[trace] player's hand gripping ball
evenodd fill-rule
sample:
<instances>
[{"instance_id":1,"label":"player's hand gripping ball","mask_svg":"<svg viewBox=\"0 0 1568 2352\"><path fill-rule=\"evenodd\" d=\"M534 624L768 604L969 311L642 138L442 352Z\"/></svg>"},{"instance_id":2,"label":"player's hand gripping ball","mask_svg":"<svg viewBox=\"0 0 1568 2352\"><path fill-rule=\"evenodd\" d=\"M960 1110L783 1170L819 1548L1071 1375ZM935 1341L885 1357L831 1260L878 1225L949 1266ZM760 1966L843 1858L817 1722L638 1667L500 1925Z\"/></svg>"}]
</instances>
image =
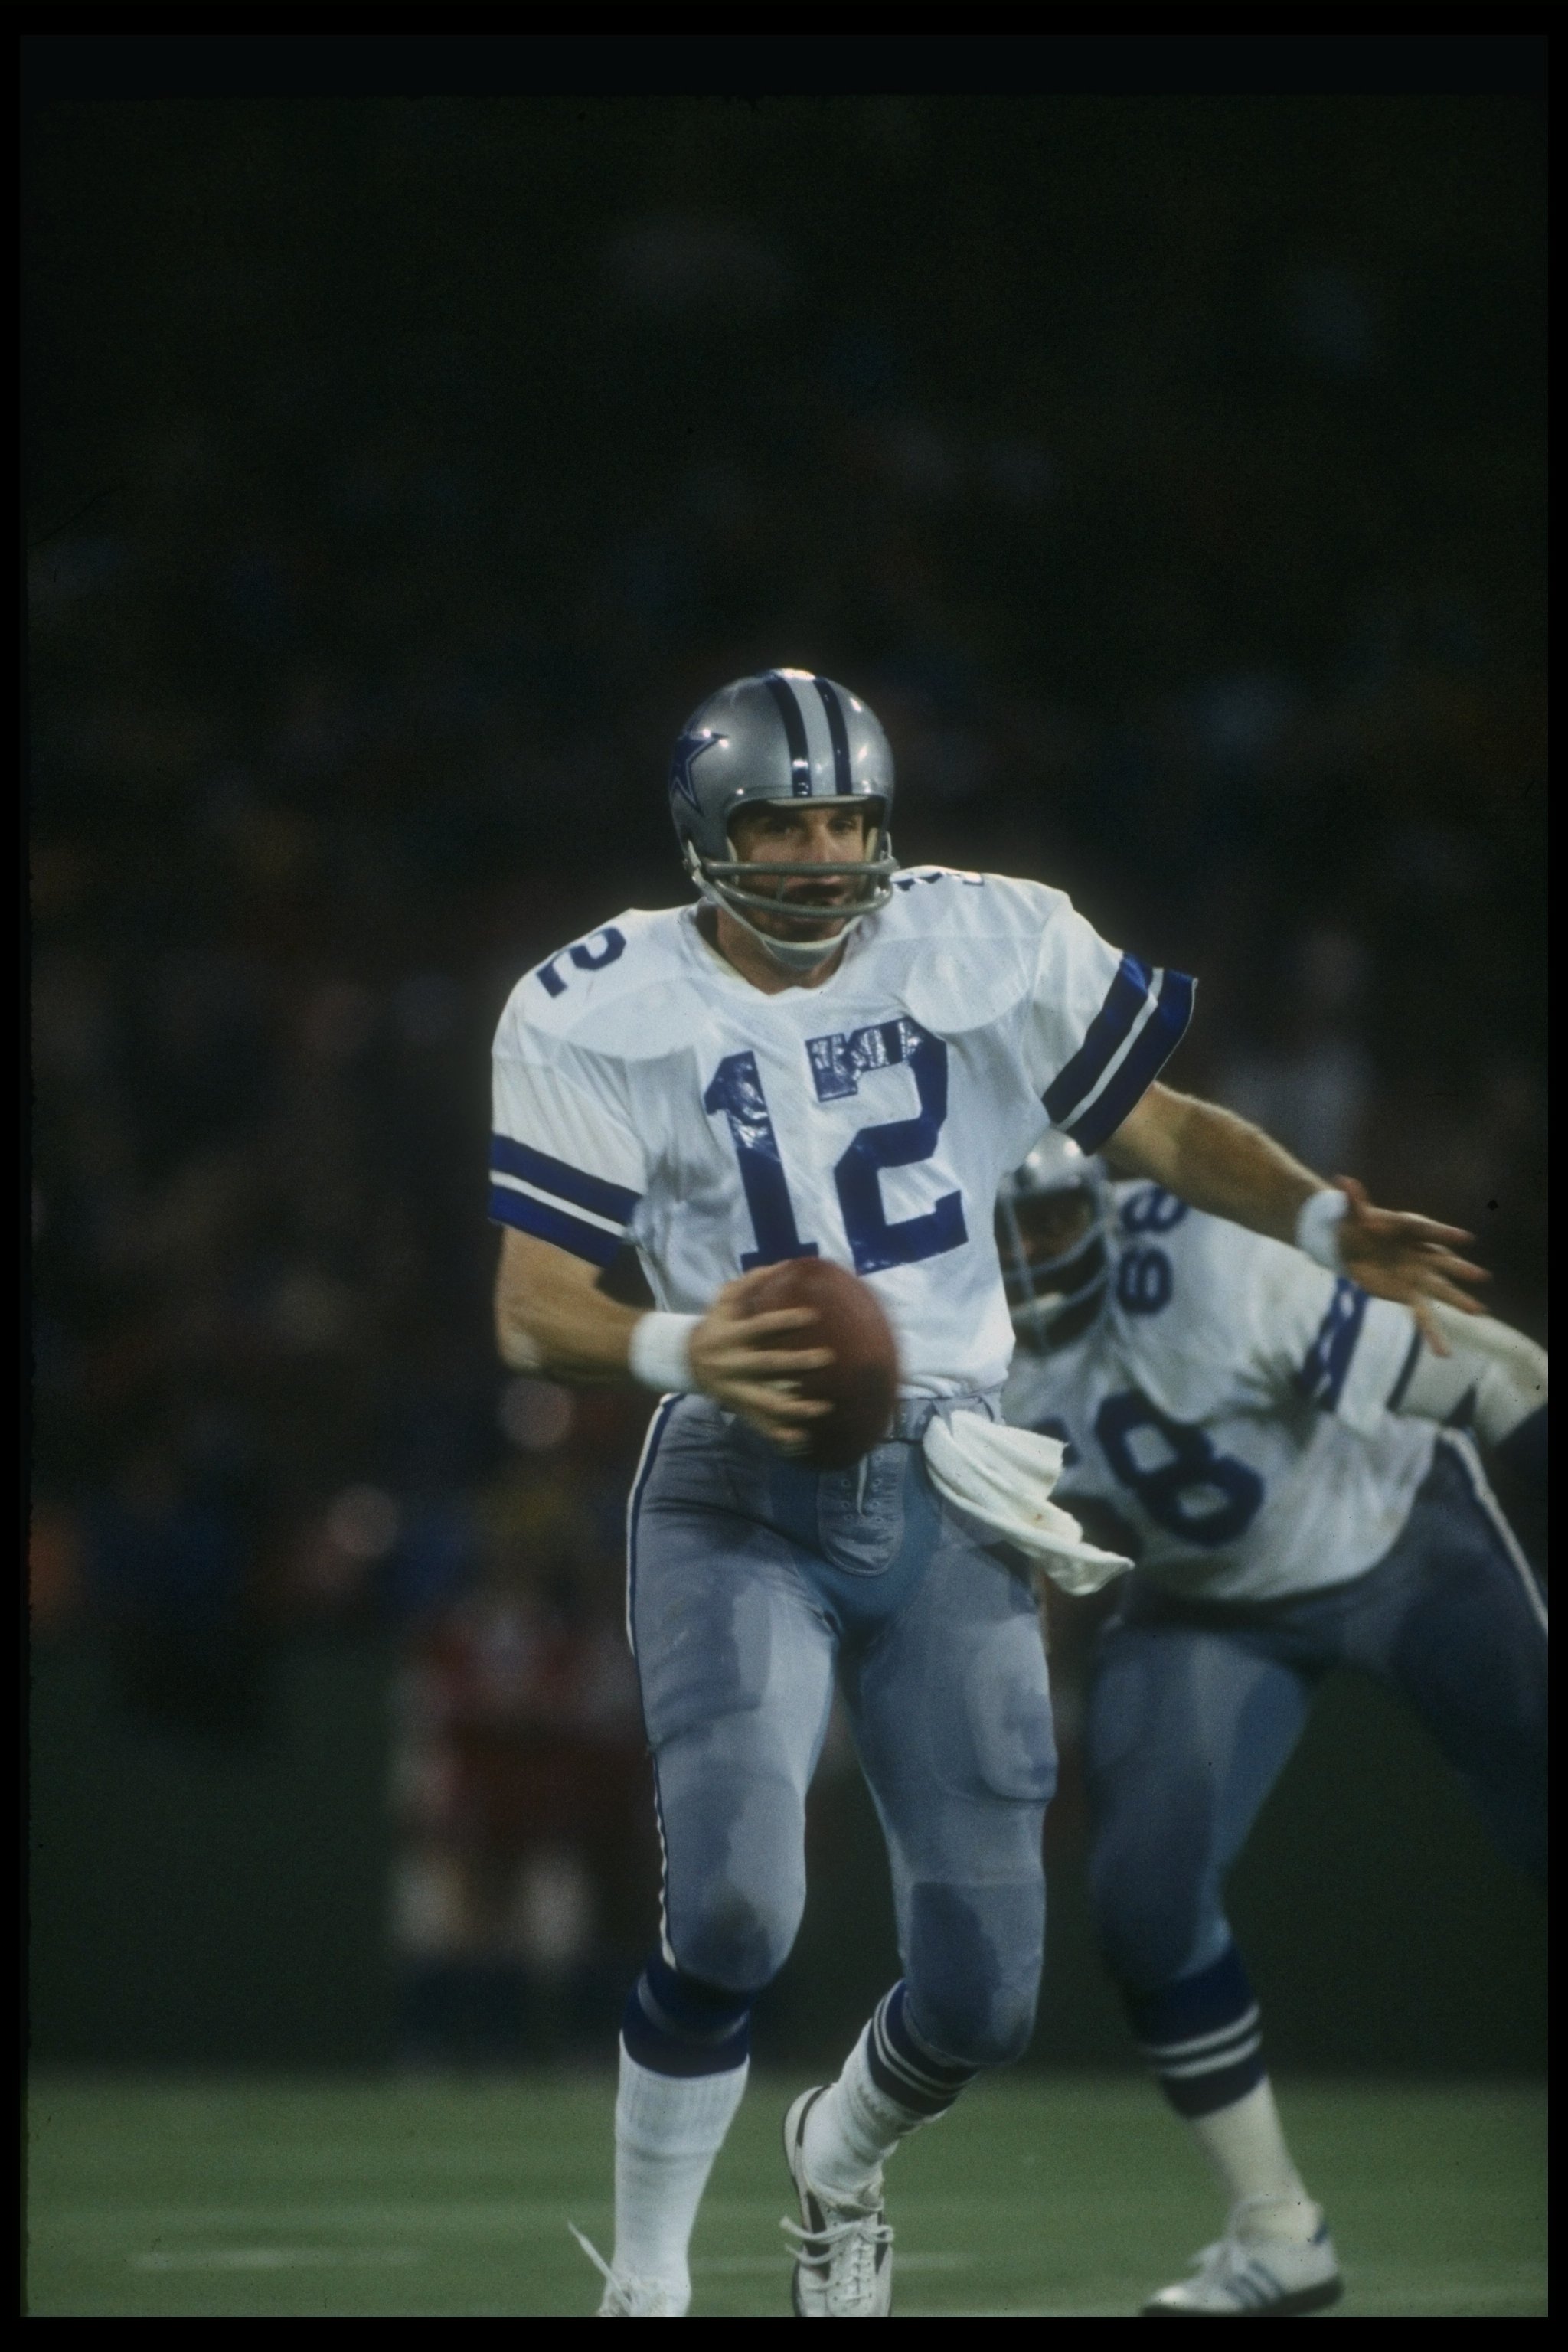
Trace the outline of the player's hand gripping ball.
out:
<instances>
[{"instance_id":1,"label":"player's hand gripping ball","mask_svg":"<svg viewBox=\"0 0 1568 2352\"><path fill-rule=\"evenodd\" d=\"M834 1410L810 1423L800 1458L816 1469L841 1469L853 1465L889 1433L898 1388L898 1356L892 1330L876 1296L867 1284L830 1261L801 1257L778 1264L752 1291L746 1302L747 1314L769 1313L787 1308L810 1308L818 1320L791 1337L790 1345L832 1349L834 1361L800 1378L797 1390L806 1399L827 1402Z\"/></svg>"}]
</instances>

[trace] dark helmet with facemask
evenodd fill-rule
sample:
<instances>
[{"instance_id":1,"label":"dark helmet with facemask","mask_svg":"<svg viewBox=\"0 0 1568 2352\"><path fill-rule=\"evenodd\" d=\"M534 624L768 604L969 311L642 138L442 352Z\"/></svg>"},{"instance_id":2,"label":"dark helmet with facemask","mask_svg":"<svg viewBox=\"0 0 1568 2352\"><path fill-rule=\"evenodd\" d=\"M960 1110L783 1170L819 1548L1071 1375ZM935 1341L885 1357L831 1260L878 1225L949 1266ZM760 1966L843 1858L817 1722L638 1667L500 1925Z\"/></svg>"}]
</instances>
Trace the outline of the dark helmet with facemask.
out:
<instances>
[{"instance_id":1,"label":"dark helmet with facemask","mask_svg":"<svg viewBox=\"0 0 1568 2352\"><path fill-rule=\"evenodd\" d=\"M1085 1154L1072 1138L1053 1129L1039 1141L1021 1164L1003 1180L996 1206L996 1234L1008 1303L1016 1332L1025 1343L1045 1350L1055 1343L1055 1334L1070 1315L1078 1323L1104 1292L1110 1270L1110 1239L1114 1212L1107 1171L1100 1158ZM1034 1205L1077 1195L1083 1198L1087 1213L1083 1228L1067 1247L1047 1255L1031 1238Z\"/></svg>"}]
</instances>

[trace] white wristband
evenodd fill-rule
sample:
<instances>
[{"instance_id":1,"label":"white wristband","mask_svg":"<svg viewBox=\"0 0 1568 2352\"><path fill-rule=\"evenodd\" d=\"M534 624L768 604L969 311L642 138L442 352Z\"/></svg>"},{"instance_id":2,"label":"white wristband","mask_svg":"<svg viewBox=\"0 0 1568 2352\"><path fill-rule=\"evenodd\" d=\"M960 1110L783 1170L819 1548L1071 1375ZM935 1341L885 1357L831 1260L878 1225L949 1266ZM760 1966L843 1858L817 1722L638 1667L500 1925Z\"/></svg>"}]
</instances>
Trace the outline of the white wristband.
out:
<instances>
[{"instance_id":1,"label":"white wristband","mask_svg":"<svg viewBox=\"0 0 1568 2352\"><path fill-rule=\"evenodd\" d=\"M1343 1270L1339 1250L1339 1227L1350 1206L1348 1194L1336 1188L1323 1188L1309 1197L1299 1213L1295 1235L1296 1246L1326 1270L1338 1274Z\"/></svg>"},{"instance_id":2,"label":"white wristband","mask_svg":"<svg viewBox=\"0 0 1568 2352\"><path fill-rule=\"evenodd\" d=\"M628 1349L628 1367L635 1380L659 1393L688 1391L694 1387L689 1357L689 1337L700 1318L693 1315L655 1312L643 1315L633 1328Z\"/></svg>"}]
</instances>

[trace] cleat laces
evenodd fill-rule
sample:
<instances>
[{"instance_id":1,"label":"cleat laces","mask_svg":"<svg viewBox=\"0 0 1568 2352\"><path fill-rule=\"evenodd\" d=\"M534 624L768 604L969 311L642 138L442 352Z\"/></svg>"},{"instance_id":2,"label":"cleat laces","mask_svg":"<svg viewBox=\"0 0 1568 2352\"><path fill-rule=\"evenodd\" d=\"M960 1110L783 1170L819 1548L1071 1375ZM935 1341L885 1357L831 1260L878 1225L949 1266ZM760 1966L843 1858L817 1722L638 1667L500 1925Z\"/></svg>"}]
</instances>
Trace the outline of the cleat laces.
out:
<instances>
[{"instance_id":1,"label":"cleat laces","mask_svg":"<svg viewBox=\"0 0 1568 2352\"><path fill-rule=\"evenodd\" d=\"M597 2315L650 2315L647 2306L662 2301L668 2292L662 2283L617 2274L584 2232L569 2221L568 2231L605 2280L605 2292Z\"/></svg>"},{"instance_id":2,"label":"cleat laces","mask_svg":"<svg viewBox=\"0 0 1568 2352\"><path fill-rule=\"evenodd\" d=\"M834 2300L850 2307L841 2315L853 2315L856 2307L873 2301L879 2268L893 2241L893 2230L874 2210L808 2229L787 2219L781 2221L781 2231L797 2242L798 2259L816 2272Z\"/></svg>"}]
</instances>

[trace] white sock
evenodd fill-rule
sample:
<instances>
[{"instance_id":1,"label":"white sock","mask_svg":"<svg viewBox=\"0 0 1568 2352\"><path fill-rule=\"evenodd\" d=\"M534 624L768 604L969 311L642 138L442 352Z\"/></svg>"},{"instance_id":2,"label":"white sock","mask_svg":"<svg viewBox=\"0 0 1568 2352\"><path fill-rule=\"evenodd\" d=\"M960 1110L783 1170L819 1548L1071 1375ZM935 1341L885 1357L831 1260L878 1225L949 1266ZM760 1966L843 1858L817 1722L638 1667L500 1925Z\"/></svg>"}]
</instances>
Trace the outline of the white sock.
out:
<instances>
[{"instance_id":1,"label":"white sock","mask_svg":"<svg viewBox=\"0 0 1568 2352\"><path fill-rule=\"evenodd\" d=\"M833 2200L847 2202L866 2201L879 2185L880 2168L900 2141L931 2118L889 2098L873 2081L867 2060L864 2033L847 2057L839 2078L812 2105L805 2121L803 2147L804 2168L812 2185Z\"/></svg>"},{"instance_id":2,"label":"white sock","mask_svg":"<svg viewBox=\"0 0 1568 2352\"><path fill-rule=\"evenodd\" d=\"M1225 2186L1231 2209L1247 2208L1239 2217L1243 2235L1298 2242L1310 2241L1322 2221L1321 2210L1311 2201L1293 2162L1284 2137L1269 2082L1267 2076L1239 2100L1209 2115L1191 2119L1193 2130Z\"/></svg>"},{"instance_id":3,"label":"white sock","mask_svg":"<svg viewBox=\"0 0 1568 2352\"><path fill-rule=\"evenodd\" d=\"M713 2163L742 2097L749 2070L748 2063L719 2074L685 2077L667 2076L641 2066L621 2043L616 2120L616 2228L614 2268L618 2276L662 2284L681 2298L690 2297L688 2250L700 2202Z\"/></svg>"}]
</instances>

